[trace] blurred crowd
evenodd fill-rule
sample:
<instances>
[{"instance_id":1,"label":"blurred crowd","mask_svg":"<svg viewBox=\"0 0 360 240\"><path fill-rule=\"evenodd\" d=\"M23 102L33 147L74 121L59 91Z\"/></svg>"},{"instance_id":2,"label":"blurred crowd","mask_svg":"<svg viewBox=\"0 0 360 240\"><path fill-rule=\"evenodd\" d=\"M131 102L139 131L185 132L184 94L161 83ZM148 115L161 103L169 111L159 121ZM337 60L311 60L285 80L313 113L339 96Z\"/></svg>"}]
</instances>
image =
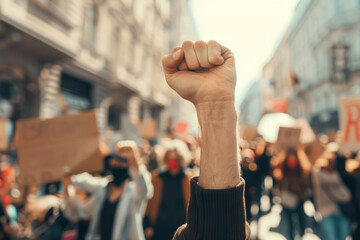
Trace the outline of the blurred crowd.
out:
<instances>
[{"instance_id":1,"label":"blurred crowd","mask_svg":"<svg viewBox=\"0 0 360 240\"><path fill-rule=\"evenodd\" d=\"M65 177L59 181L40 185L23 185L18 181L19 171L15 151L1 152L0 204L0 239L68 239L145 239L166 240L171 239L177 228L186 222L186 210L190 195L189 178L199 175L200 143L199 138L188 136L176 136L170 132L158 142L145 140L139 147L132 141L118 141L111 151L105 142L100 143L104 169L102 173L85 173ZM301 144L296 148L283 149L276 144L267 142L259 135L250 141L241 140L239 148L241 156L242 177L246 180L245 196L248 222L258 221L262 216L271 211L271 206L280 205L292 240L305 234L307 228L313 228L315 222L321 230L321 239L333 239L340 240L352 235L354 239L359 239L360 179L360 154L341 150L339 143L335 137L324 135L317 137L316 144ZM313 221L309 221L304 209L304 203L310 201L314 205L316 213L312 215ZM264 196L268 196L270 207L264 208ZM256 231L251 234L256 238Z\"/></svg>"},{"instance_id":2,"label":"blurred crowd","mask_svg":"<svg viewBox=\"0 0 360 240\"><path fill-rule=\"evenodd\" d=\"M133 141L118 141L110 148L103 140L99 146L103 161L103 172L93 173L84 173L65 177L58 181L40 185L22 184L19 177L20 171L15 151L8 151L1 153L0 204L0 239L46 239L50 240L63 239L164 239L172 239L177 228L186 222L186 210L190 196L190 178L198 174L198 164L200 155L199 140L190 136L176 137L170 132L158 142L145 140L139 146Z\"/></svg>"},{"instance_id":3,"label":"blurred crowd","mask_svg":"<svg viewBox=\"0 0 360 240\"><path fill-rule=\"evenodd\" d=\"M265 141L260 137L256 138L252 141L242 141L240 145L242 160L243 177L246 182L245 195L248 221L258 220L262 216L271 211L271 207L277 204L282 206L282 216L287 224L287 230L291 239L301 239L305 234L307 229L320 228L319 239L345 239L350 236L354 239L360 239L360 233L359 225L360 217L360 154L341 150L339 142L342 133L338 132L336 137L332 134L319 136L316 140L316 144L301 144L296 148L283 149L276 144L272 144ZM305 203L311 202L316 211L312 214L306 213ZM264 196L268 196L269 203L262 200ZM270 203L270 207L261 207Z\"/></svg>"}]
</instances>

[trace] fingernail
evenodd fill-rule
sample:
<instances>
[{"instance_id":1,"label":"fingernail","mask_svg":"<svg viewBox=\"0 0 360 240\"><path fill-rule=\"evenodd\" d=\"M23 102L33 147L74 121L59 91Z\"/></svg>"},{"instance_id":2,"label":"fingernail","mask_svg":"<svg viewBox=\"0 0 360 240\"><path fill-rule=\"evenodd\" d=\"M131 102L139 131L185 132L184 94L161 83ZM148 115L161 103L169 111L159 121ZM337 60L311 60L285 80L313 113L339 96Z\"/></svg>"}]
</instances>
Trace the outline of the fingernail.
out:
<instances>
[{"instance_id":1,"label":"fingernail","mask_svg":"<svg viewBox=\"0 0 360 240\"><path fill-rule=\"evenodd\" d=\"M174 60L178 60L178 59L180 56L182 50L180 49L179 49L173 53L173 58Z\"/></svg>"}]
</instances>

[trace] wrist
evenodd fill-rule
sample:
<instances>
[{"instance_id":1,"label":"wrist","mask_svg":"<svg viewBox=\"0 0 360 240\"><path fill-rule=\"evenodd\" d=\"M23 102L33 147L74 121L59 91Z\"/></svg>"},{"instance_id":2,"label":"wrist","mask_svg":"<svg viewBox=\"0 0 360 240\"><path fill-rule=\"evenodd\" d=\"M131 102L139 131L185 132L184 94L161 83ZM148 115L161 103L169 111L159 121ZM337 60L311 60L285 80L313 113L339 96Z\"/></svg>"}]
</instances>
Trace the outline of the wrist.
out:
<instances>
[{"instance_id":1,"label":"wrist","mask_svg":"<svg viewBox=\"0 0 360 240\"><path fill-rule=\"evenodd\" d=\"M199 123L200 125L207 124L214 122L235 122L235 124L237 120L237 116L235 108L234 101L233 100L229 100L227 101L205 102L195 104L195 107L197 112Z\"/></svg>"},{"instance_id":2,"label":"wrist","mask_svg":"<svg viewBox=\"0 0 360 240\"><path fill-rule=\"evenodd\" d=\"M201 155L200 166L199 185L206 189L224 189L234 187L238 185L240 181L240 177L239 156L237 140L237 115L234 104L234 101L223 101L219 102L208 102L195 105L201 130Z\"/></svg>"}]
</instances>

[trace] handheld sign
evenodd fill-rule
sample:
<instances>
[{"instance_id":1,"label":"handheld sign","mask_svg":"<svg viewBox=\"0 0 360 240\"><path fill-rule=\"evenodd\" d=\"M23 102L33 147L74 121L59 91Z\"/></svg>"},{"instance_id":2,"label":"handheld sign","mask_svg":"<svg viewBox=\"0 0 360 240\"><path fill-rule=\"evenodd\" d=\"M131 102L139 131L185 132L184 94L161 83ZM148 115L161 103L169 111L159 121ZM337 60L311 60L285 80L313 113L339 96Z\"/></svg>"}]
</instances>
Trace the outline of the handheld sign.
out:
<instances>
[{"instance_id":1,"label":"handheld sign","mask_svg":"<svg viewBox=\"0 0 360 240\"><path fill-rule=\"evenodd\" d=\"M20 179L24 185L46 183L58 180L67 175L85 172L98 172L102 170L103 166L100 154L95 112L87 112L74 115L67 115L45 120L37 119L31 119L21 120L17 122L16 137L15 145L17 146L20 169Z\"/></svg>"},{"instance_id":2,"label":"handheld sign","mask_svg":"<svg viewBox=\"0 0 360 240\"><path fill-rule=\"evenodd\" d=\"M348 97L341 97L339 104L339 122L340 126L339 127L343 132L343 136L341 149L356 152L360 150L360 96L350 96Z\"/></svg>"},{"instance_id":3,"label":"handheld sign","mask_svg":"<svg viewBox=\"0 0 360 240\"><path fill-rule=\"evenodd\" d=\"M280 127L278 135L277 144L277 148L280 150L297 149L300 143L300 138L301 130L300 128Z\"/></svg>"},{"instance_id":4,"label":"handheld sign","mask_svg":"<svg viewBox=\"0 0 360 240\"><path fill-rule=\"evenodd\" d=\"M147 120L140 123L139 128L140 132L142 137L146 139L155 139L157 136L157 125L155 120L153 119L149 119L151 120Z\"/></svg>"}]
</instances>

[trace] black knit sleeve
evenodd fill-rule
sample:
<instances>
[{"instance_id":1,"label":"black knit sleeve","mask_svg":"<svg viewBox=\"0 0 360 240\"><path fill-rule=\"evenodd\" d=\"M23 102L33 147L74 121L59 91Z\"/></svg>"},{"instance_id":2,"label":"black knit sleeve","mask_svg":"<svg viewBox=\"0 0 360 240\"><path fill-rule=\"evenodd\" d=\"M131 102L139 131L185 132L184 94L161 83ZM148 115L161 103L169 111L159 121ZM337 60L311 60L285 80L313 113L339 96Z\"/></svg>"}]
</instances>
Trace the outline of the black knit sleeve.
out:
<instances>
[{"instance_id":1,"label":"black knit sleeve","mask_svg":"<svg viewBox=\"0 0 360 240\"><path fill-rule=\"evenodd\" d=\"M198 179L194 177L191 181L191 196L188 208L187 219L187 223L179 228L175 234L173 240L244 240L248 238L249 232L246 222L246 216L244 198L245 181L241 178L241 183L236 187L228 189L216 190L210 190L201 188L198 184Z\"/></svg>"}]
</instances>

